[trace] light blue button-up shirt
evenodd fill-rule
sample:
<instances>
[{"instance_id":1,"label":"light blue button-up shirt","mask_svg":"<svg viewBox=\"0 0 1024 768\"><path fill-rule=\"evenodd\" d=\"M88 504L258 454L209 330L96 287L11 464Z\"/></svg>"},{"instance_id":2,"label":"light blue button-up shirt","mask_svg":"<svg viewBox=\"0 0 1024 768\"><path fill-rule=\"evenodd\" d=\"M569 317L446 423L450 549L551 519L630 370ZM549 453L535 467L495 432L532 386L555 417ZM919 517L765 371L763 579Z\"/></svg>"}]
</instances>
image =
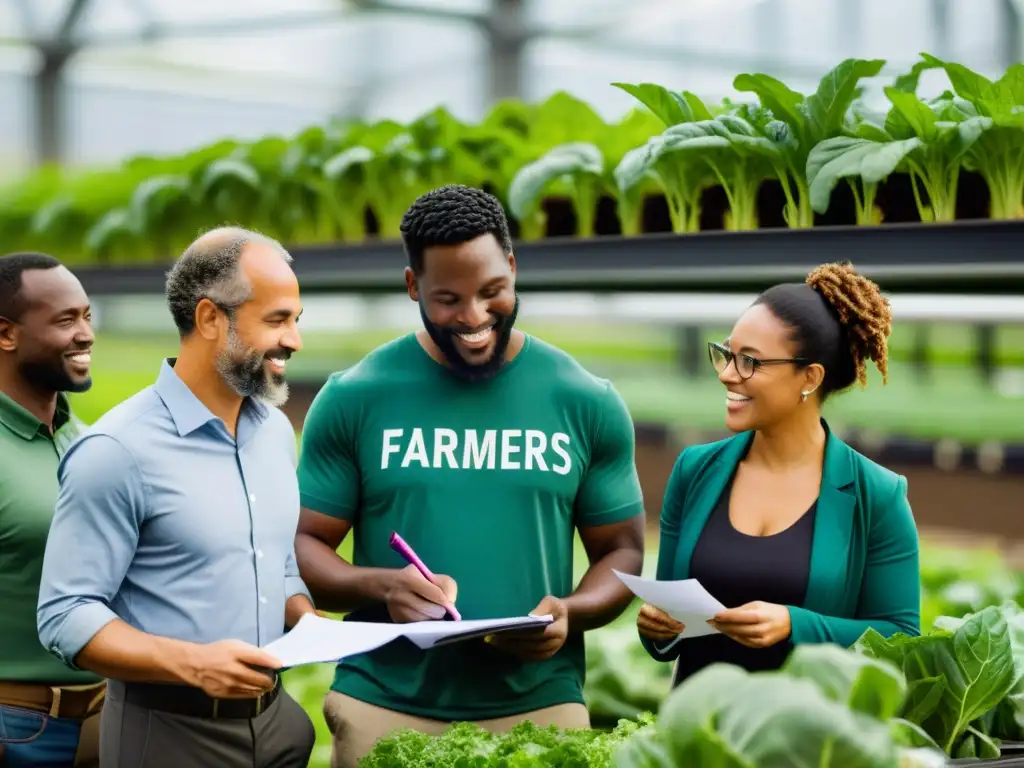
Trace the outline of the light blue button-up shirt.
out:
<instances>
[{"instance_id":1,"label":"light blue button-up shirt","mask_svg":"<svg viewBox=\"0 0 1024 768\"><path fill-rule=\"evenodd\" d=\"M173 361L164 361L157 382L109 411L72 446L59 465L60 491L44 557L37 619L41 643L70 666L86 644L115 617L146 633L199 643L235 638L260 647L278 638L285 632L285 603L294 594L310 596L299 576L293 552L299 510L295 434L285 415L254 400L244 401L235 438L173 371Z\"/></svg>"}]
</instances>

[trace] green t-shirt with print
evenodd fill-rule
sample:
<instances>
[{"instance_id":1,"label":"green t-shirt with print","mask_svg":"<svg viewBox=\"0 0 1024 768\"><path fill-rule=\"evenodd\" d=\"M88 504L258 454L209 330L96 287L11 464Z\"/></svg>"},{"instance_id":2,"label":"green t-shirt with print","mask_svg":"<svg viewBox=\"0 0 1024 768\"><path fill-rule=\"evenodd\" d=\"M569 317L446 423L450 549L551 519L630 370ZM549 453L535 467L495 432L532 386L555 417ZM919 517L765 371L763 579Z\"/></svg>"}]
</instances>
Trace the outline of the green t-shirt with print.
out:
<instances>
[{"instance_id":1,"label":"green t-shirt with print","mask_svg":"<svg viewBox=\"0 0 1024 768\"><path fill-rule=\"evenodd\" d=\"M492 380L465 382L432 359L411 333L375 350L354 367L332 375L312 403L303 428L299 478L303 506L353 523L355 566L402 568L407 564L389 548L389 534L397 530L433 572L450 575L458 584L457 606L464 620L526 615L548 594L564 598L573 591L574 528L614 524L644 513L636 467L634 426L626 406L609 381L594 376L564 352L528 335L521 351ZM388 709L440 720L477 720L508 716L562 703L582 702L585 664L583 637L575 634L552 659L525 663L476 639L422 651L403 638L373 652L343 660L338 666L332 690ZM349 614L354 621L390 621L384 605Z\"/></svg>"}]
</instances>

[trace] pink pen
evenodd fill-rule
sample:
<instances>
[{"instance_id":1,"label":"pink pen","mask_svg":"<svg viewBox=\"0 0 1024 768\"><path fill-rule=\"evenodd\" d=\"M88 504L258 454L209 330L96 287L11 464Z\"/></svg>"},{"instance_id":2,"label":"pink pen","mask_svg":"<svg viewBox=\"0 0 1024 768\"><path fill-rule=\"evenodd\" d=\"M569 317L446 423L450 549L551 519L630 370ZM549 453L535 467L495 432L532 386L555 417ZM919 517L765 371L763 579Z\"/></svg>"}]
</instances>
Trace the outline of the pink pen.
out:
<instances>
[{"instance_id":1,"label":"pink pen","mask_svg":"<svg viewBox=\"0 0 1024 768\"><path fill-rule=\"evenodd\" d=\"M429 581L435 583L435 577L425 564L406 542L402 539L398 533L393 531L391 534L389 542L390 547L411 564L415 566L420 573ZM447 605L446 609L453 619L457 621L461 620L461 616L454 605Z\"/></svg>"}]
</instances>

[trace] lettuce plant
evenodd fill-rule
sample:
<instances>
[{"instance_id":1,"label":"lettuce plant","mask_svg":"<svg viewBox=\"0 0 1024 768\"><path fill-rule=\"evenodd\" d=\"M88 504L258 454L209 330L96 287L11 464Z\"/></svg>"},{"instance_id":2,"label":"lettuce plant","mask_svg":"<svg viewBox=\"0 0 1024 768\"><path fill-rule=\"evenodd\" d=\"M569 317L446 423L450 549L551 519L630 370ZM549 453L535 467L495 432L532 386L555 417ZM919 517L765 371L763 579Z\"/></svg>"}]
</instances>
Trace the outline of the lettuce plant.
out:
<instances>
[{"instance_id":1,"label":"lettuce plant","mask_svg":"<svg viewBox=\"0 0 1024 768\"><path fill-rule=\"evenodd\" d=\"M936 622L937 626L929 635L914 637L898 634L886 639L870 628L856 644L856 649L867 656L890 663L902 672L908 684L908 694L900 713L902 720L918 727L903 730L915 745L930 741L939 746L945 754L955 757L994 757L999 755L998 745L990 735L977 728L975 722L992 710L1013 690L1019 679L1016 669L1006 611L997 606L989 606L975 614L969 615L953 629L953 623Z\"/></svg>"},{"instance_id":2,"label":"lettuce plant","mask_svg":"<svg viewBox=\"0 0 1024 768\"><path fill-rule=\"evenodd\" d=\"M752 92L758 96L761 106L769 111L775 120L785 124L789 131L784 132L770 122L765 124L765 131L776 148L778 158L771 158L787 199L784 215L789 226L797 229L814 225L808 168L810 154L819 143L843 134L847 113L857 93L860 80L878 75L884 65L884 60L846 59L822 77L816 92L807 96L794 91L778 80L766 74L741 74L734 80L734 89L743 92Z\"/></svg>"},{"instance_id":3,"label":"lettuce plant","mask_svg":"<svg viewBox=\"0 0 1024 768\"><path fill-rule=\"evenodd\" d=\"M965 167L980 174L986 180L991 196L990 218L1001 219L1024 218L1024 63L1016 63L1010 66L1001 78L994 82L960 64L947 62L927 54L921 54L926 66L944 69L956 93L963 101L959 106L966 117L982 117L991 121L987 129L972 145L965 155Z\"/></svg>"},{"instance_id":4,"label":"lettuce plant","mask_svg":"<svg viewBox=\"0 0 1024 768\"><path fill-rule=\"evenodd\" d=\"M718 664L703 669L674 690L664 702L655 725L635 733L616 752L614 764L623 768L660 768L689 765L711 768L797 767L834 768L871 768L896 765L902 752L892 736L888 718L898 710L907 689L901 675L884 665L835 646L798 646L785 667L777 672L748 673L735 666Z\"/></svg>"},{"instance_id":5,"label":"lettuce plant","mask_svg":"<svg viewBox=\"0 0 1024 768\"><path fill-rule=\"evenodd\" d=\"M564 92L557 92L539 107L531 125L529 141L538 157L519 168L508 188L508 203L510 211L530 238L542 236L546 222L541 206L542 199L549 194L567 197L571 202L577 222L577 235L585 237L594 236L598 199L605 194L616 196L612 169L631 148L657 131L657 120L646 113L635 111L618 123L608 124L588 105ZM630 235L639 234L642 199L638 193L619 196L618 211L623 233Z\"/></svg>"}]
</instances>

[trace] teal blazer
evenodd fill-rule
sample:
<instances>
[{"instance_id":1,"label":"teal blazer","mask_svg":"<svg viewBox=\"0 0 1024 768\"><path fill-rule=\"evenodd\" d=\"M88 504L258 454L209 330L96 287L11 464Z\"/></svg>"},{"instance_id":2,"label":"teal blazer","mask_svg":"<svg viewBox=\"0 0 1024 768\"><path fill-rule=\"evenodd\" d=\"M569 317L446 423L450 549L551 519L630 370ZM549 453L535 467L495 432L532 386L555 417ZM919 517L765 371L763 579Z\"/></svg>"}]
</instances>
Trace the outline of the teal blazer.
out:
<instances>
[{"instance_id":1,"label":"teal blazer","mask_svg":"<svg viewBox=\"0 0 1024 768\"><path fill-rule=\"evenodd\" d=\"M806 597L803 606L789 606L793 644L828 642L850 647L870 627L887 637L898 632L920 635L920 612L919 537L907 496L907 480L872 461L839 439L823 420L827 435L821 486L817 508ZM660 542L657 569L657 580L679 580L689 578L690 557L710 514L753 439L753 432L745 432L717 442L686 447L677 459L667 485L660 521ZM663 652L646 638L641 638L645 648L658 661L673 661L685 647L685 642L673 643Z\"/></svg>"}]
</instances>

